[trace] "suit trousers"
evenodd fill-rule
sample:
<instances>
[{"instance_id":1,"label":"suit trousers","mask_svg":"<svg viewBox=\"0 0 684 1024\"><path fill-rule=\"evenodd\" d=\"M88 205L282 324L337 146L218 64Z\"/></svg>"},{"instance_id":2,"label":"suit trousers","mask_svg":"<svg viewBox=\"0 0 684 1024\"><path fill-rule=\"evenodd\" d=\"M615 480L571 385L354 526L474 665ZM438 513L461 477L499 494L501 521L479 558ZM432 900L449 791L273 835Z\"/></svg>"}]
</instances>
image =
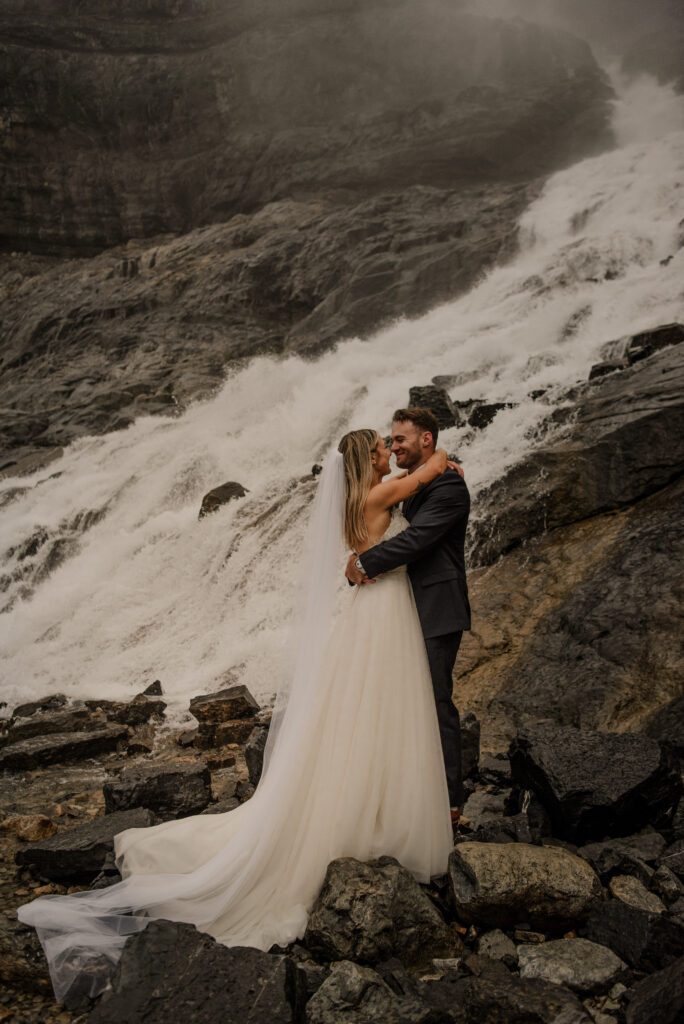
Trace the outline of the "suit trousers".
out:
<instances>
[{"instance_id":1,"label":"suit trousers","mask_svg":"<svg viewBox=\"0 0 684 1024\"><path fill-rule=\"evenodd\" d=\"M448 634L424 639L427 651L438 718L450 803L451 807L461 807L464 802L464 792L462 774L460 718L459 712L452 700L452 673L462 637L462 630Z\"/></svg>"}]
</instances>

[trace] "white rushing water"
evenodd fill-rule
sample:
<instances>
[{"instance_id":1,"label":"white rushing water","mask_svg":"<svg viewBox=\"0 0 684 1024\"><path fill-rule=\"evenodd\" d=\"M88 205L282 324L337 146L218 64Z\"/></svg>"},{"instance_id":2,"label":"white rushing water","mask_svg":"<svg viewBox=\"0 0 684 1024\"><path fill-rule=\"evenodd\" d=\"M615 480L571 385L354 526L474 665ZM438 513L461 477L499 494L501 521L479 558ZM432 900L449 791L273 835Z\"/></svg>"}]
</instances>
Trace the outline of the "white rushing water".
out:
<instances>
[{"instance_id":1,"label":"white rushing water","mask_svg":"<svg viewBox=\"0 0 684 1024\"><path fill-rule=\"evenodd\" d=\"M174 419L142 418L126 431L77 441L56 464L30 478L1 481L0 492L28 486L1 511L0 552L12 550L1 571L14 579L4 597L14 603L0 618L3 665L2 697L9 705L57 691L73 696L129 697L159 677L177 715L192 695L218 688L231 667L259 699L271 694L280 672L311 483L296 483L345 430L368 425L387 433L393 409L407 403L409 386L428 384L434 375L461 375L449 390L453 398L513 402L482 432L452 429L441 436L446 447L460 455L477 509L477 491L528 451L553 398L587 375L605 343L684 316L684 100L648 78L621 88L614 121L619 148L554 175L521 221L521 251L509 265L493 270L468 294L416 320L400 322L367 341L350 340L315 362L261 357L228 378L220 392ZM203 493L227 480L241 481L250 494L198 523L197 513ZM60 540L73 546L70 556L48 574L50 549ZM44 574L29 597L19 575L42 569ZM20 548L42 528L47 540L27 555ZM84 512L103 511L100 519L84 531ZM548 389L542 401L528 397L535 389Z\"/></svg>"}]
</instances>

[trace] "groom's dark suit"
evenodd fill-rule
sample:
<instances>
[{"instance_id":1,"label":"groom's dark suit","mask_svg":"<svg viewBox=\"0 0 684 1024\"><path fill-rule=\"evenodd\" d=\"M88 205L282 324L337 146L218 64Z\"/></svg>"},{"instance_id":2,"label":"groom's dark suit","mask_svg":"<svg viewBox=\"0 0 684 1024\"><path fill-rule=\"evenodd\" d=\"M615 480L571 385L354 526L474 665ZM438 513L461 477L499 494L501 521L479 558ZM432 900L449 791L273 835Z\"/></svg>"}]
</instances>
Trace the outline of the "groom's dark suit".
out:
<instances>
[{"instance_id":1,"label":"groom's dark suit","mask_svg":"<svg viewBox=\"0 0 684 1024\"><path fill-rule=\"evenodd\" d=\"M407 565L427 650L436 703L451 806L461 806L464 798L461 763L460 718L452 699L452 673L463 630L470 629L470 614L465 571L464 546L470 503L467 485L456 470L448 470L403 504L403 513L411 525L402 533L363 552L360 562L370 579L403 564Z\"/></svg>"}]
</instances>

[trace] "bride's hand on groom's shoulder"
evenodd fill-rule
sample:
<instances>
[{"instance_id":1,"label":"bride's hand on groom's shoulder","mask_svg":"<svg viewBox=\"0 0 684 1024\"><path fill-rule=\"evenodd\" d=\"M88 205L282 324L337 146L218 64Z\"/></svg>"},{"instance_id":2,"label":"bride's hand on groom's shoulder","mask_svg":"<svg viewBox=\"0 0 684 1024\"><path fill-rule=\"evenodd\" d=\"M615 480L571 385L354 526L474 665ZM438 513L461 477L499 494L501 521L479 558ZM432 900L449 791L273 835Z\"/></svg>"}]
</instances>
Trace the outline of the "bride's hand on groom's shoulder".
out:
<instances>
[{"instance_id":1,"label":"bride's hand on groom's shoulder","mask_svg":"<svg viewBox=\"0 0 684 1024\"><path fill-rule=\"evenodd\" d=\"M463 479L464 477L464 472L461 466L456 462L448 458L447 463L448 468L456 470Z\"/></svg>"}]
</instances>

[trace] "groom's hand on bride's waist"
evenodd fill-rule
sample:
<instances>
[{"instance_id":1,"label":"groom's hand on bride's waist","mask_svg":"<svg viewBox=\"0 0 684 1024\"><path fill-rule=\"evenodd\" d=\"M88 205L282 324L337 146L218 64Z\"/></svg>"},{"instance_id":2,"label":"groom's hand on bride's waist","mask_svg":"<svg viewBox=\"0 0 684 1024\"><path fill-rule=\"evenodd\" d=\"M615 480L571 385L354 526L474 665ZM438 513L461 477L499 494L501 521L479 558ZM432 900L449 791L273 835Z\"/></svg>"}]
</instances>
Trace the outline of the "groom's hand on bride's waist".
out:
<instances>
[{"instance_id":1,"label":"groom's hand on bride's waist","mask_svg":"<svg viewBox=\"0 0 684 1024\"><path fill-rule=\"evenodd\" d=\"M346 567L345 575L351 585L361 585L367 583L374 583L375 579L369 579L364 572L357 567L356 563L359 557L355 551L350 554Z\"/></svg>"}]
</instances>

